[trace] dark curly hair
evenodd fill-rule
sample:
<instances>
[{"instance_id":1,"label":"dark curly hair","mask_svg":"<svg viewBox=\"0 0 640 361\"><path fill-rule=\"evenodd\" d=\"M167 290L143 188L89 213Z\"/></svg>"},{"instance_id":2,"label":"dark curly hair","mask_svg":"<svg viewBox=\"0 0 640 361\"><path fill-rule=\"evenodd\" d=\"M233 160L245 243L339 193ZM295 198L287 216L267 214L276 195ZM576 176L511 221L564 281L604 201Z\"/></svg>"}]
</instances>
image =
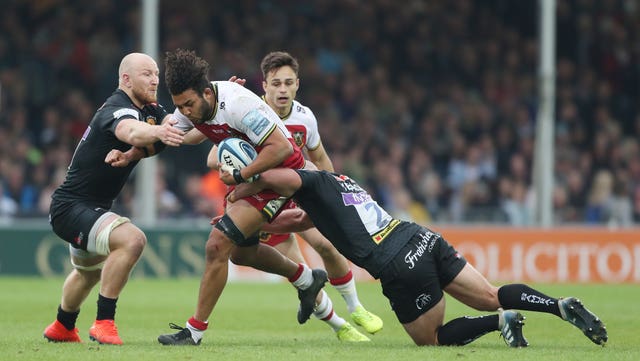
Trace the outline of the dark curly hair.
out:
<instances>
[{"instance_id":1,"label":"dark curly hair","mask_svg":"<svg viewBox=\"0 0 640 361\"><path fill-rule=\"evenodd\" d=\"M169 91L173 95L180 94L189 89L193 89L196 93L200 94L204 93L204 89L211 86L208 77L210 66L207 61L197 56L193 50L177 49L173 52L169 51L165 53L165 81Z\"/></svg>"},{"instance_id":2,"label":"dark curly hair","mask_svg":"<svg viewBox=\"0 0 640 361\"><path fill-rule=\"evenodd\" d=\"M290 66L296 75L298 74L299 65L296 59L287 52L280 51L276 51L268 54L264 57L261 63L261 68L263 75L264 79L266 79L267 75L272 71L280 68L284 66Z\"/></svg>"}]
</instances>

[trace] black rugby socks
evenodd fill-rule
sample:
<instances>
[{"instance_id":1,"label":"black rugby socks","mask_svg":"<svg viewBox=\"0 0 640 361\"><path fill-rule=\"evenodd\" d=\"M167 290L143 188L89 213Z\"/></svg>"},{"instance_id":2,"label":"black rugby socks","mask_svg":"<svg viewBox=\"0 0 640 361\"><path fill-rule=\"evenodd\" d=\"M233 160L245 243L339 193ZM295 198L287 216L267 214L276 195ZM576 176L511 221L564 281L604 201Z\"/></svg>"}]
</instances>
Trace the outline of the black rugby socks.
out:
<instances>
[{"instance_id":1,"label":"black rugby socks","mask_svg":"<svg viewBox=\"0 0 640 361\"><path fill-rule=\"evenodd\" d=\"M503 309L514 309L550 313L555 315L561 317L558 305L558 299L550 297L524 284L510 284L499 287L498 294L498 299Z\"/></svg>"}]
</instances>

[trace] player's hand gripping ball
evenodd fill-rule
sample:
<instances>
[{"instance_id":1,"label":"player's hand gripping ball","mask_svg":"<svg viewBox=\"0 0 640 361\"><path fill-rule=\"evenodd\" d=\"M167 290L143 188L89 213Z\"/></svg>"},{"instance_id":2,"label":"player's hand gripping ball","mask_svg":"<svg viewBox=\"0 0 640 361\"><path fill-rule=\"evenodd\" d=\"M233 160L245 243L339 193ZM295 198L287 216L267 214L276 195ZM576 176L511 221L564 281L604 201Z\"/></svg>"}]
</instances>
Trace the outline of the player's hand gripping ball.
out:
<instances>
[{"instance_id":1,"label":"player's hand gripping ball","mask_svg":"<svg viewBox=\"0 0 640 361\"><path fill-rule=\"evenodd\" d=\"M218 144L217 154L218 162L222 164L221 168L229 173L234 174L234 179L236 177L234 172L240 173L238 171L253 162L257 156L257 152L253 146L248 142L239 138L227 138ZM244 181L251 182L255 180L259 177L256 175Z\"/></svg>"}]
</instances>

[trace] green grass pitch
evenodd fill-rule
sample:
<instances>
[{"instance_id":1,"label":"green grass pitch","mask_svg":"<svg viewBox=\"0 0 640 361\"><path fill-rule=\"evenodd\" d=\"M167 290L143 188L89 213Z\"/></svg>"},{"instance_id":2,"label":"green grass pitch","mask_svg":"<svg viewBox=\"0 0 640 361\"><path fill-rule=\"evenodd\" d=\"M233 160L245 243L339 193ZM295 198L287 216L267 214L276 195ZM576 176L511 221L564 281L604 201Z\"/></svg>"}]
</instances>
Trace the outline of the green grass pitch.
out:
<instances>
[{"instance_id":1,"label":"green grass pitch","mask_svg":"<svg viewBox=\"0 0 640 361\"><path fill-rule=\"evenodd\" d=\"M577 296L604 321L609 332L609 342L605 348L594 345L577 329L554 316L527 311L524 332L531 346L524 349L509 349L495 331L464 347L416 347L396 320L377 282L358 283L360 299L366 307L383 318L385 325L382 331L372 337L371 343L349 344L340 343L328 326L313 318L303 326L296 323L297 298L294 289L286 283L229 283L210 321L210 326L200 347L168 347L159 345L156 339L159 334L173 332L168 327L169 321L182 325L195 309L199 279L132 279L119 299L116 321L125 344L121 346L102 346L88 340L88 329L95 317L97 290L92 292L81 311L78 324L84 344L49 344L42 336L43 328L54 320L63 280L59 278L30 278L0 277L0 360L92 361L97 360L174 360L178 361L213 360L368 360L502 360L515 361L564 360L640 360L639 334L640 318L640 287L633 285L534 285L551 296ZM458 316L483 314L460 304L448 296L445 321ZM336 291L328 287L336 312L347 319L346 306Z\"/></svg>"}]
</instances>

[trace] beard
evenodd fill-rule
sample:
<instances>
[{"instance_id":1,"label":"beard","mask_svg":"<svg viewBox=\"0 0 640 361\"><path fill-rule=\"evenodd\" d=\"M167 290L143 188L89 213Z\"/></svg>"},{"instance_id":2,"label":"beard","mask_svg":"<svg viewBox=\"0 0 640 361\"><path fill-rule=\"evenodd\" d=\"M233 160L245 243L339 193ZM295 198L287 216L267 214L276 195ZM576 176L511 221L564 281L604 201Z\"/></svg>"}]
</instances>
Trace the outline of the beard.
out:
<instances>
[{"instance_id":1,"label":"beard","mask_svg":"<svg viewBox=\"0 0 640 361\"><path fill-rule=\"evenodd\" d=\"M155 92L152 94L146 90L138 89L134 87L132 91L133 96L143 104L156 103L157 101L157 93Z\"/></svg>"},{"instance_id":2,"label":"beard","mask_svg":"<svg viewBox=\"0 0 640 361\"><path fill-rule=\"evenodd\" d=\"M198 110L197 114L199 115L198 119L191 119L193 122L199 124L211 118L213 114L213 107L204 99L202 99L202 103L201 104L198 108Z\"/></svg>"}]
</instances>

